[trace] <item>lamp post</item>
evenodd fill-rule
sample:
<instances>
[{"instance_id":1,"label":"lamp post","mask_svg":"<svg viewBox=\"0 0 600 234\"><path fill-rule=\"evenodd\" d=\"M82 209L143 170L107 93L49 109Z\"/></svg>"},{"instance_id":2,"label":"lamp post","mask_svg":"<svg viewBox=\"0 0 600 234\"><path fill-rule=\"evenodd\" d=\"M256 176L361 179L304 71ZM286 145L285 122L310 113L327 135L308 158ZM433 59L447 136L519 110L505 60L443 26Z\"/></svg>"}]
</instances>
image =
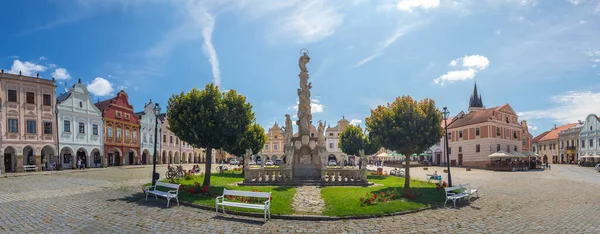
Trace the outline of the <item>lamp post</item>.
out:
<instances>
[{"instance_id":1,"label":"lamp post","mask_svg":"<svg viewBox=\"0 0 600 234\"><path fill-rule=\"evenodd\" d=\"M158 116L160 113L161 108L160 107L158 103L156 103L154 108L155 120L155 134L154 145L153 164L152 184L153 187L156 183L156 181L159 177L158 173L156 173L156 161L157 155L158 129Z\"/></svg>"},{"instance_id":2,"label":"lamp post","mask_svg":"<svg viewBox=\"0 0 600 234\"><path fill-rule=\"evenodd\" d=\"M448 140L447 123L447 119L450 112L448 111L447 107L443 107L443 111L442 111L444 122L445 138L444 136L445 142L445 147L446 161L448 173L448 186L451 187L452 187L452 182L450 168L450 160L448 150Z\"/></svg>"}]
</instances>

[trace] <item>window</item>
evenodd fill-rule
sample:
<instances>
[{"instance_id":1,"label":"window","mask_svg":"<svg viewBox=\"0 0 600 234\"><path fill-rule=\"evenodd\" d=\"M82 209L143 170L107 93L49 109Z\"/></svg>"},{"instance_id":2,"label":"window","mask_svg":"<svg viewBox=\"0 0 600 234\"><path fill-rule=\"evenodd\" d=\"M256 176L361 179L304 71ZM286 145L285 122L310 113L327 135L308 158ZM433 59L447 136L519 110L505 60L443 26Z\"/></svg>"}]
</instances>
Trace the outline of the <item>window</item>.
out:
<instances>
[{"instance_id":1,"label":"window","mask_svg":"<svg viewBox=\"0 0 600 234\"><path fill-rule=\"evenodd\" d=\"M522 141L522 145L526 145L526 141L523 137Z\"/></svg>"},{"instance_id":2,"label":"window","mask_svg":"<svg viewBox=\"0 0 600 234\"><path fill-rule=\"evenodd\" d=\"M116 111L116 117L121 118L121 112L120 111Z\"/></svg>"},{"instance_id":3,"label":"window","mask_svg":"<svg viewBox=\"0 0 600 234\"><path fill-rule=\"evenodd\" d=\"M51 95L47 94L43 94L43 105L47 106L51 106L52 104L51 99Z\"/></svg>"},{"instance_id":4,"label":"window","mask_svg":"<svg viewBox=\"0 0 600 234\"><path fill-rule=\"evenodd\" d=\"M125 129L125 139L129 139L129 129Z\"/></svg>"},{"instance_id":5,"label":"window","mask_svg":"<svg viewBox=\"0 0 600 234\"><path fill-rule=\"evenodd\" d=\"M83 134L84 132L85 134L85 123L83 122L79 122L79 133Z\"/></svg>"},{"instance_id":6,"label":"window","mask_svg":"<svg viewBox=\"0 0 600 234\"><path fill-rule=\"evenodd\" d=\"M500 129L498 126L496 129L496 135L499 136L501 135Z\"/></svg>"},{"instance_id":7,"label":"window","mask_svg":"<svg viewBox=\"0 0 600 234\"><path fill-rule=\"evenodd\" d=\"M32 92L26 92L26 103L31 104L35 104L35 94Z\"/></svg>"},{"instance_id":8,"label":"window","mask_svg":"<svg viewBox=\"0 0 600 234\"><path fill-rule=\"evenodd\" d=\"M170 141L170 144L173 144L173 136L171 136L169 137Z\"/></svg>"},{"instance_id":9,"label":"window","mask_svg":"<svg viewBox=\"0 0 600 234\"><path fill-rule=\"evenodd\" d=\"M8 90L8 101L11 102L17 102L17 91L15 90Z\"/></svg>"},{"instance_id":10,"label":"window","mask_svg":"<svg viewBox=\"0 0 600 234\"><path fill-rule=\"evenodd\" d=\"M500 144L497 144L497 151L500 151Z\"/></svg>"},{"instance_id":11,"label":"window","mask_svg":"<svg viewBox=\"0 0 600 234\"><path fill-rule=\"evenodd\" d=\"M516 144L514 147L514 151L517 152L518 150Z\"/></svg>"},{"instance_id":12,"label":"window","mask_svg":"<svg viewBox=\"0 0 600 234\"><path fill-rule=\"evenodd\" d=\"M274 150L278 150L278 144L274 144L273 147Z\"/></svg>"},{"instance_id":13,"label":"window","mask_svg":"<svg viewBox=\"0 0 600 234\"><path fill-rule=\"evenodd\" d=\"M546 144L543 145L543 150L546 150Z\"/></svg>"},{"instance_id":14,"label":"window","mask_svg":"<svg viewBox=\"0 0 600 234\"><path fill-rule=\"evenodd\" d=\"M451 154L451 147L448 147L448 154Z\"/></svg>"},{"instance_id":15,"label":"window","mask_svg":"<svg viewBox=\"0 0 600 234\"><path fill-rule=\"evenodd\" d=\"M463 131L461 130L459 130L459 138L462 138L463 136ZM460 150L459 151L460 153Z\"/></svg>"},{"instance_id":16,"label":"window","mask_svg":"<svg viewBox=\"0 0 600 234\"><path fill-rule=\"evenodd\" d=\"M450 131L448 134L448 139L452 140L450 139L452 139L452 134Z\"/></svg>"},{"instance_id":17,"label":"window","mask_svg":"<svg viewBox=\"0 0 600 234\"><path fill-rule=\"evenodd\" d=\"M121 128L117 128L116 131L116 137L117 139L121 139Z\"/></svg>"},{"instance_id":18,"label":"window","mask_svg":"<svg viewBox=\"0 0 600 234\"><path fill-rule=\"evenodd\" d=\"M507 145L506 148L508 153L510 153L510 145Z\"/></svg>"},{"instance_id":19,"label":"window","mask_svg":"<svg viewBox=\"0 0 600 234\"><path fill-rule=\"evenodd\" d=\"M475 132L476 134L476 136L480 136L480 129L481 128L477 127Z\"/></svg>"},{"instance_id":20,"label":"window","mask_svg":"<svg viewBox=\"0 0 600 234\"><path fill-rule=\"evenodd\" d=\"M593 129L593 126L590 126L590 131L594 130Z\"/></svg>"},{"instance_id":21,"label":"window","mask_svg":"<svg viewBox=\"0 0 600 234\"><path fill-rule=\"evenodd\" d=\"M533 146L533 152L536 152L536 148L537 147Z\"/></svg>"},{"instance_id":22,"label":"window","mask_svg":"<svg viewBox=\"0 0 600 234\"><path fill-rule=\"evenodd\" d=\"M70 133L71 131L70 125L70 121L68 120L64 120L64 127L63 125L64 132Z\"/></svg>"},{"instance_id":23,"label":"window","mask_svg":"<svg viewBox=\"0 0 600 234\"><path fill-rule=\"evenodd\" d=\"M517 138L517 131L513 131L513 136L516 140Z\"/></svg>"},{"instance_id":24,"label":"window","mask_svg":"<svg viewBox=\"0 0 600 234\"><path fill-rule=\"evenodd\" d=\"M163 134L163 143L166 143L166 139L167 139L165 134L164 136Z\"/></svg>"},{"instance_id":25,"label":"window","mask_svg":"<svg viewBox=\"0 0 600 234\"><path fill-rule=\"evenodd\" d=\"M478 143L476 146L476 152L480 152L480 146Z\"/></svg>"},{"instance_id":26,"label":"window","mask_svg":"<svg viewBox=\"0 0 600 234\"><path fill-rule=\"evenodd\" d=\"M36 133L36 124L35 120L28 120L26 121L27 127L27 133Z\"/></svg>"},{"instance_id":27,"label":"window","mask_svg":"<svg viewBox=\"0 0 600 234\"><path fill-rule=\"evenodd\" d=\"M508 116L504 119L506 119L506 123L510 123Z\"/></svg>"},{"instance_id":28,"label":"window","mask_svg":"<svg viewBox=\"0 0 600 234\"><path fill-rule=\"evenodd\" d=\"M264 150L268 150L269 149L269 145L267 144L264 145Z\"/></svg>"},{"instance_id":29,"label":"window","mask_svg":"<svg viewBox=\"0 0 600 234\"><path fill-rule=\"evenodd\" d=\"M329 133L329 136L334 136L334 134L333 133Z\"/></svg>"},{"instance_id":30,"label":"window","mask_svg":"<svg viewBox=\"0 0 600 234\"><path fill-rule=\"evenodd\" d=\"M462 147L459 147L458 150L459 153L463 152L462 151Z\"/></svg>"},{"instance_id":31,"label":"window","mask_svg":"<svg viewBox=\"0 0 600 234\"><path fill-rule=\"evenodd\" d=\"M129 119L130 117L130 115L129 114L125 114L125 119Z\"/></svg>"},{"instance_id":32,"label":"window","mask_svg":"<svg viewBox=\"0 0 600 234\"><path fill-rule=\"evenodd\" d=\"M436 146L440 146L441 142L437 142L436 145Z\"/></svg>"},{"instance_id":33,"label":"window","mask_svg":"<svg viewBox=\"0 0 600 234\"><path fill-rule=\"evenodd\" d=\"M176 145L179 145L179 140L180 139L176 138Z\"/></svg>"},{"instance_id":34,"label":"window","mask_svg":"<svg viewBox=\"0 0 600 234\"><path fill-rule=\"evenodd\" d=\"M561 141L561 143L560 148L563 149L564 149L564 141Z\"/></svg>"},{"instance_id":35,"label":"window","mask_svg":"<svg viewBox=\"0 0 600 234\"><path fill-rule=\"evenodd\" d=\"M44 122L44 134L52 134L52 122Z\"/></svg>"},{"instance_id":36,"label":"window","mask_svg":"<svg viewBox=\"0 0 600 234\"><path fill-rule=\"evenodd\" d=\"M334 143L329 143L329 148L332 149L334 148Z\"/></svg>"},{"instance_id":37,"label":"window","mask_svg":"<svg viewBox=\"0 0 600 234\"><path fill-rule=\"evenodd\" d=\"M314 137L314 133L311 133L311 137Z\"/></svg>"},{"instance_id":38,"label":"window","mask_svg":"<svg viewBox=\"0 0 600 234\"><path fill-rule=\"evenodd\" d=\"M585 140L581 140L581 148L585 148Z\"/></svg>"},{"instance_id":39,"label":"window","mask_svg":"<svg viewBox=\"0 0 600 234\"><path fill-rule=\"evenodd\" d=\"M98 134L98 125L96 124L91 125L93 126L93 135L97 136Z\"/></svg>"},{"instance_id":40,"label":"window","mask_svg":"<svg viewBox=\"0 0 600 234\"><path fill-rule=\"evenodd\" d=\"M8 131L11 132L15 133L18 132L18 120L16 119L8 119L8 123L9 127Z\"/></svg>"},{"instance_id":41,"label":"window","mask_svg":"<svg viewBox=\"0 0 600 234\"><path fill-rule=\"evenodd\" d=\"M143 142L146 143L148 141L147 136L144 132L142 138L143 138Z\"/></svg>"},{"instance_id":42,"label":"window","mask_svg":"<svg viewBox=\"0 0 600 234\"><path fill-rule=\"evenodd\" d=\"M575 146L574 141L572 138L571 142L571 146Z\"/></svg>"},{"instance_id":43,"label":"window","mask_svg":"<svg viewBox=\"0 0 600 234\"><path fill-rule=\"evenodd\" d=\"M589 147L593 147L593 144L594 140L593 139L589 139Z\"/></svg>"},{"instance_id":44,"label":"window","mask_svg":"<svg viewBox=\"0 0 600 234\"><path fill-rule=\"evenodd\" d=\"M274 136L274 139L277 139L278 136Z\"/></svg>"},{"instance_id":45,"label":"window","mask_svg":"<svg viewBox=\"0 0 600 234\"><path fill-rule=\"evenodd\" d=\"M149 135L149 139L150 143L153 143L153 135L151 135L153 134Z\"/></svg>"},{"instance_id":46,"label":"window","mask_svg":"<svg viewBox=\"0 0 600 234\"><path fill-rule=\"evenodd\" d=\"M132 131L133 140L136 141L137 139L137 132L136 131Z\"/></svg>"},{"instance_id":47,"label":"window","mask_svg":"<svg viewBox=\"0 0 600 234\"><path fill-rule=\"evenodd\" d=\"M79 104L80 108L83 108L82 102L80 100Z\"/></svg>"},{"instance_id":48,"label":"window","mask_svg":"<svg viewBox=\"0 0 600 234\"><path fill-rule=\"evenodd\" d=\"M107 130L107 134L109 138L112 138L113 136L113 131L112 127L108 127Z\"/></svg>"}]
</instances>

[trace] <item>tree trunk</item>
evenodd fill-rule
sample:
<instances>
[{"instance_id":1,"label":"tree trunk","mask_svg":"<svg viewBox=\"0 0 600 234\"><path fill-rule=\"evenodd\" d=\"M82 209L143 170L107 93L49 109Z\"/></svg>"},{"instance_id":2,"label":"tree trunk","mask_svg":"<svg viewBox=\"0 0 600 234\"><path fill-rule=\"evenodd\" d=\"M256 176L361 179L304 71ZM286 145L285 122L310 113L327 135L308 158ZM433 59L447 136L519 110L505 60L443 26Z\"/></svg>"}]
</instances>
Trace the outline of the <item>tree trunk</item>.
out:
<instances>
[{"instance_id":1,"label":"tree trunk","mask_svg":"<svg viewBox=\"0 0 600 234\"><path fill-rule=\"evenodd\" d=\"M406 156L405 154L405 183L404 188L409 188L410 186L410 158L412 154L407 154L410 156Z\"/></svg>"},{"instance_id":2,"label":"tree trunk","mask_svg":"<svg viewBox=\"0 0 600 234\"><path fill-rule=\"evenodd\" d=\"M207 147L206 150L207 154L206 152L205 172L205 176L204 179L203 186L210 186L210 182L212 163L212 149L211 147Z\"/></svg>"}]
</instances>

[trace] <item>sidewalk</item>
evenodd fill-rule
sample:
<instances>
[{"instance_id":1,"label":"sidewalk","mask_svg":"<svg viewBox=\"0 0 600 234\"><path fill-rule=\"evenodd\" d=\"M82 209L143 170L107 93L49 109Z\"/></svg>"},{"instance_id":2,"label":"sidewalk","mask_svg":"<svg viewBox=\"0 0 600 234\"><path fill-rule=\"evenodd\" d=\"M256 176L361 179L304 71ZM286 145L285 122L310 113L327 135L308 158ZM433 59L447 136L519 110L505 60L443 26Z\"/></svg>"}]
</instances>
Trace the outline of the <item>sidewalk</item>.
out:
<instances>
[{"instance_id":1,"label":"sidewalk","mask_svg":"<svg viewBox=\"0 0 600 234\"><path fill-rule=\"evenodd\" d=\"M124 169L131 169L149 167L153 166L151 165L127 165L125 166L119 166L104 168L87 168L83 170L75 169L70 169L55 171L49 171L27 172L23 172L13 173L11 172L0 174L0 178L6 178L26 176L39 175L50 175L54 174L73 173L82 173L96 171L101 171L109 169L107 168ZM165 166L167 165L157 165L157 167Z\"/></svg>"}]
</instances>

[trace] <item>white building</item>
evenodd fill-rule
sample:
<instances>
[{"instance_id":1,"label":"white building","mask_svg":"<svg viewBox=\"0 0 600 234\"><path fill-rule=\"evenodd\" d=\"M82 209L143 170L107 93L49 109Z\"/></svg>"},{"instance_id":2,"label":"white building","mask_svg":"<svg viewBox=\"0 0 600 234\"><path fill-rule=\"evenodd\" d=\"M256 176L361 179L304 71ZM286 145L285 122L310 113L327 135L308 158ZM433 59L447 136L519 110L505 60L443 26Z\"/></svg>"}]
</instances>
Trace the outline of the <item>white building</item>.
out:
<instances>
[{"instance_id":1,"label":"white building","mask_svg":"<svg viewBox=\"0 0 600 234\"><path fill-rule=\"evenodd\" d=\"M444 150L445 143L445 139L443 135L440 139L440 141L436 144L430 147L429 151L431 152L431 163L434 165L445 165L446 160L445 149ZM452 116L454 117L449 117L447 121L448 127L452 123L457 120L456 116ZM444 129L445 125L444 120L442 120L441 124L441 128ZM425 152L428 153L430 152Z\"/></svg>"},{"instance_id":2,"label":"white building","mask_svg":"<svg viewBox=\"0 0 600 234\"><path fill-rule=\"evenodd\" d=\"M144 111L136 113L136 114L140 120L140 150L142 153L141 164L152 164L152 161L154 153L155 129L155 125L156 117L154 113L154 108L155 104L150 100L144 107ZM158 136L160 136L161 131L161 121L158 121ZM160 151L160 137L156 144L156 149ZM157 155L157 162L159 157L161 155Z\"/></svg>"},{"instance_id":3,"label":"white building","mask_svg":"<svg viewBox=\"0 0 600 234\"><path fill-rule=\"evenodd\" d=\"M579 161L584 159L588 160L592 160L597 159L600 155L600 118L594 114L588 115L582 128L579 137Z\"/></svg>"},{"instance_id":4,"label":"white building","mask_svg":"<svg viewBox=\"0 0 600 234\"><path fill-rule=\"evenodd\" d=\"M349 159L343 151L338 146L340 134L347 128L350 122L343 117L338 121L336 126L332 127L328 126L325 131L326 149L329 154L328 161L335 160L340 164L345 162L343 161L348 161Z\"/></svg>"},{"instance_id":5,"label":"white building","mask_svg":"<svg viewBox=\"0 0 600 234\"><path fill-rule=\"evenodd\" d=\"M75 168L77 160L80 159L85 163L86 167L103 167L103 154L103 141L104 137L103 132L104 127L101 112L92 102L88 91L84 84L79 80L68 92L60 95L57 99L58 133L59 148L60 150L59 166L64 169L69 168Z\"/></svg>"}]
</instances>

